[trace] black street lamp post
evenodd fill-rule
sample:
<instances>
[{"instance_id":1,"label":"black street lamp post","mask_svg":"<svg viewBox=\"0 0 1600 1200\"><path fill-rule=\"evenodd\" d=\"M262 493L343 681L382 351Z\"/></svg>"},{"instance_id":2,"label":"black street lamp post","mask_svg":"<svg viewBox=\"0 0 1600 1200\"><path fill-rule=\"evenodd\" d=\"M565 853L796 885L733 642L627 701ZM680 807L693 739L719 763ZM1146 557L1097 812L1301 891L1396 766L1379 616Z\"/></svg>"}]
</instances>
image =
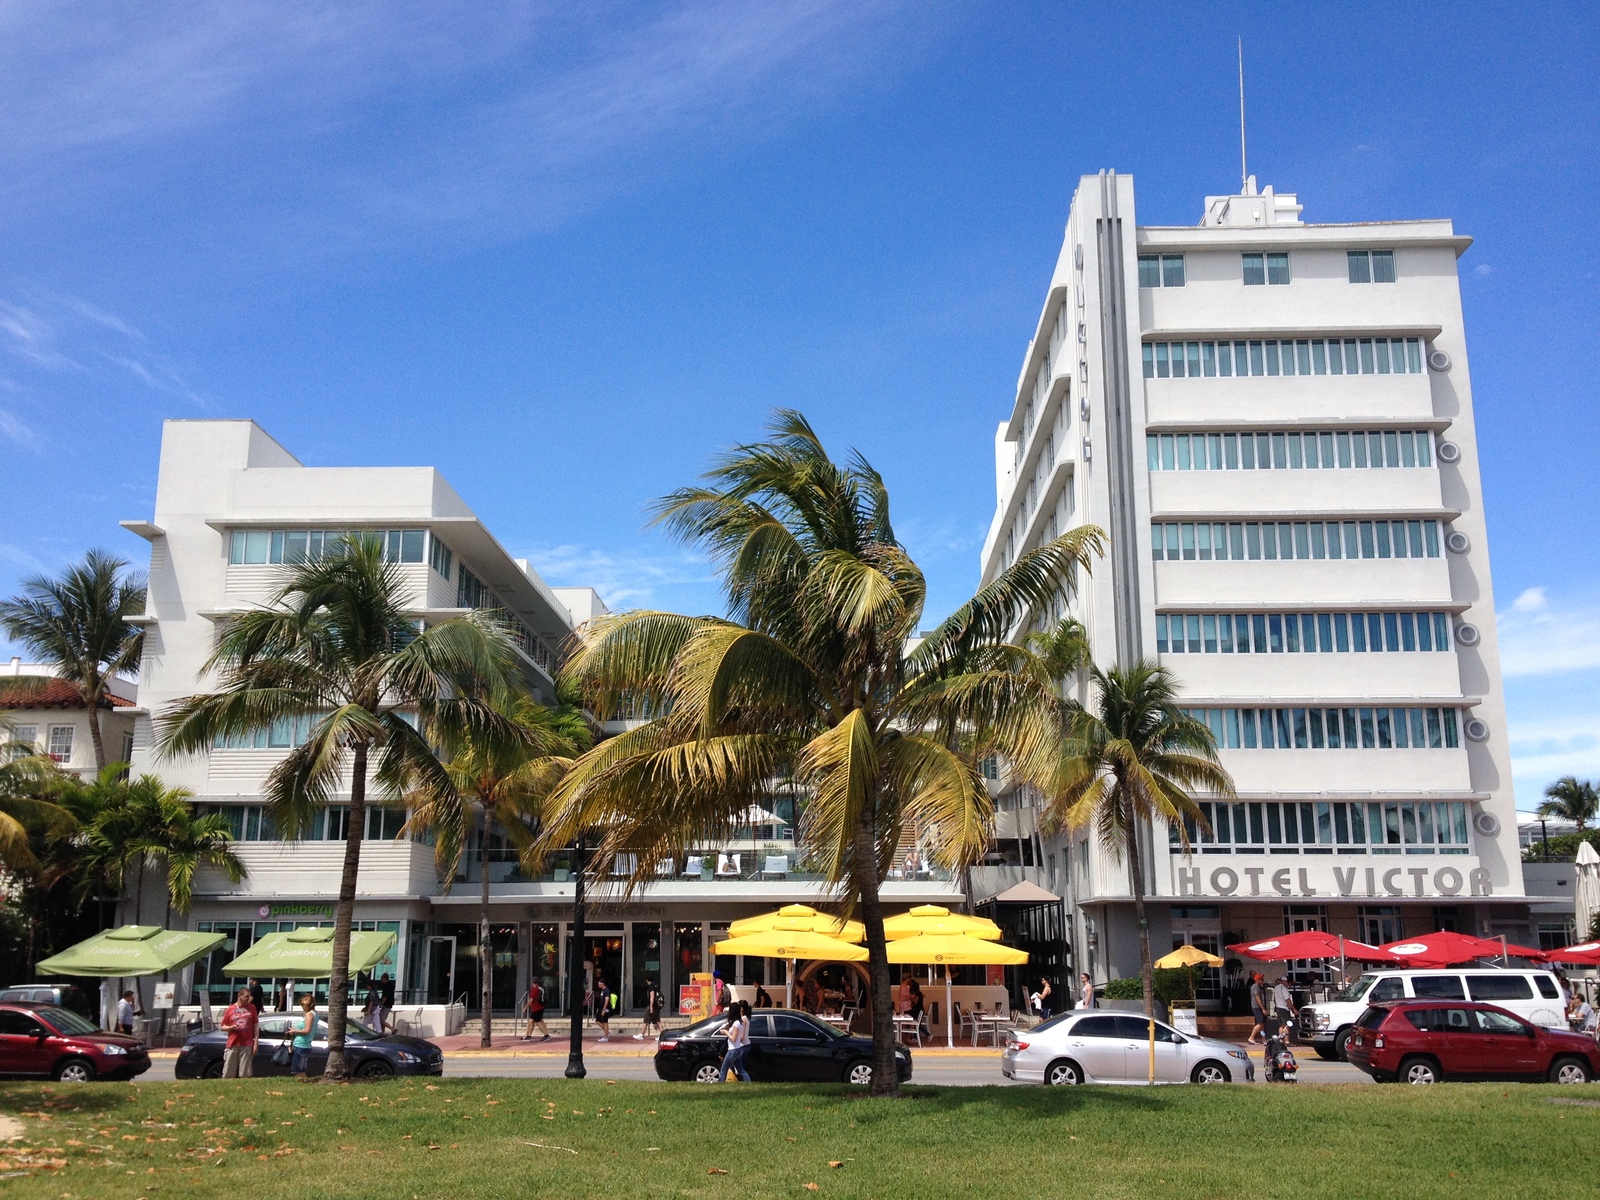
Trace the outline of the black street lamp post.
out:
<instances>
[{"instance_id":1,"label":"black street lamp post","mask_svg":"<svg viewBox=\"0 0 1600 1200\"><path fill-rule=\"evenodd\" d=\"M572 930L572 949L568 956L570 1035L569 1058L564 1074L568 1078L580 1079L586 1076L582 1045L582 1008L584 999L582 961L585 950L585 880L586 860L584 838L580 832L575 844L573 877L575 885Z\"/></svg>"}]
</instances>

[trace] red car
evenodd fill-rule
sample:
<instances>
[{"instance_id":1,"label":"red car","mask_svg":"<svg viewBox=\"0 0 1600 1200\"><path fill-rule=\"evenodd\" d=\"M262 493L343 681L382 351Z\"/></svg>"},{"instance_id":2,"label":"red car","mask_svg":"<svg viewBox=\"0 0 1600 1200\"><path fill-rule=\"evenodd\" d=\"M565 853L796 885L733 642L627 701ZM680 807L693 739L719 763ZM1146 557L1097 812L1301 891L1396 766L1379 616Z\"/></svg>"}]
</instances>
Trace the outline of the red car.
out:
<instances>
[{"instance_id":1,"label":"red car","mask_svg":"<svg viewBox=\"0 0 1600 1200\"><path fill-rule=\"evenodd\" d=\"M1492 1004L1433 1000L1412 1000L1369 1007L1358 1020L1347 1047L1348 1061L1379 1082L1401 1080L1416 1085L1446 1080L1518 1080L1583 1083L1600 1076L1600 1045L1590 1036L1536 1026Z\"/></svg>"},{"instance_id":2,"label":"red car","mask_svg":"<svg viewBox=\"0 0 1600 1200\"><path fill-rule=\"evenodd\" d=\"M151 1062L146 1046L135 1038L103 1031L75 1011L53 1006L0 1004L0 1075L40 1076L68 1082L85 1082L97 1079L130 1079L150 1069Z\"/></svg>"}]
</instances>

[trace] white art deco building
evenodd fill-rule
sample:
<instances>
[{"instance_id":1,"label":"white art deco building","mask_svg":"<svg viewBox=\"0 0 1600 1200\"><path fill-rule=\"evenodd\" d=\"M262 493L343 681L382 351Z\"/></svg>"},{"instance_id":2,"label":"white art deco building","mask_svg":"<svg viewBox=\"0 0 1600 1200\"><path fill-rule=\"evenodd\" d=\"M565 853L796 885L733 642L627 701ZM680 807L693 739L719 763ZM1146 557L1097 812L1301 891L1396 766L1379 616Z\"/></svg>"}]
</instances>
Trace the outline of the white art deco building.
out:
<instances>
[{"instance_id":1,"label":"white art deco building","mask_svg":"<svg viewBox=\"0 0 1600 1200\"><path fill-rule=\"evenodd\" d=\"M1085 521L1109 532L1110 550L1074 603L1101 666L1156 658L1175 673L1191 710L1210 726L1238 789L1237 803L1207 805L1211 832L1193 831L1193 854L1180 854L1176 831L1150 829L1144 845L1156 953L1187 940L1211 950L1233 941L1313 926L1378 943L1443 927L1528 941L1533 932L1519 857L1483 502L1457 260L1470 243L1447 219L1308 225L1295 198L1247 184L1243 195L1209 197L1195 226L1139 225L1132 177L1105 173L1082 178L1010 414L995 435L998 505L981 563L987 581L1025 549ZM1138 973L1127 865L1085 831L1042 838L1031 792L1001 780L1002 831L1012 833L1010 869L1067 897L1074 965L1100 980ZM1213 973L1201 1008L1220 1006L1225 980Z\"/></svg>"}]
</instances>

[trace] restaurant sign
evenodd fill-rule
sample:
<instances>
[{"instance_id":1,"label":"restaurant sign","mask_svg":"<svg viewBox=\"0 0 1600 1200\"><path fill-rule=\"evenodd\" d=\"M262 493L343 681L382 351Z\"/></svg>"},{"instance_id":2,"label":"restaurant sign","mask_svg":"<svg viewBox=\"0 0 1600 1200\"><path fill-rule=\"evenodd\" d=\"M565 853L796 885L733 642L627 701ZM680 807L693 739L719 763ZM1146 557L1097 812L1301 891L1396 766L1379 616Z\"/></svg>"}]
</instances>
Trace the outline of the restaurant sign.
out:
<instances>
[{"instance_id":1,"label":"restaurant sign","mask_svg":"<svg viewBox=\"0 0 1600 1200\"><path fill-rule=\"evenodd\" d=\"M1494 894L1489 870L1481 867L1377 866L1338 866L1330 864L1290 867L1248 866L1188 867L1174 864L1175 893L1180 897L1360 897L1364 898L1490 896Z\"/></svg>"},{"instance_id":2,"label":"restaurant sign","mask_svg":"<svg viewBox=\"0 0 1600 1200\"><path fill-rule=\"evenodd\" d=\"M261 904L258 909L258 917L263 919L283 917L312 916L329 917L333 916L333 905L325 903L284 903L282 904Z\"/></svg>"}]
</instances>

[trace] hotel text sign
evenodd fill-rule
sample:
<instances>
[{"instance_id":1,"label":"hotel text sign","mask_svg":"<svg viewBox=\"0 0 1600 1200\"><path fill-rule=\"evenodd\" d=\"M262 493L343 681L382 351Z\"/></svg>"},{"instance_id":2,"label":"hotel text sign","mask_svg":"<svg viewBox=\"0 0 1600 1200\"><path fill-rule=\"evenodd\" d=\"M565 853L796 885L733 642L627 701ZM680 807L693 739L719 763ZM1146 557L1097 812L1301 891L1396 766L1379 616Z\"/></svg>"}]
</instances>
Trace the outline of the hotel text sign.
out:
<instances>
[{"instance_id":1,"label":"hotel text sign","mask_svg":"<svg viewBox=\"0 0 1600 1200\"><path fill-rule=\"evenodd\" d=\"M1311 867L1221 866L1215 868L1174 866L1176 890L1178 897L1419 897L1492 896L1493 889L1489 870L1479 867L1464 870L1453 867L1397 866L1338 866L1319 864Z\"/></svg>"}]
</instances>

